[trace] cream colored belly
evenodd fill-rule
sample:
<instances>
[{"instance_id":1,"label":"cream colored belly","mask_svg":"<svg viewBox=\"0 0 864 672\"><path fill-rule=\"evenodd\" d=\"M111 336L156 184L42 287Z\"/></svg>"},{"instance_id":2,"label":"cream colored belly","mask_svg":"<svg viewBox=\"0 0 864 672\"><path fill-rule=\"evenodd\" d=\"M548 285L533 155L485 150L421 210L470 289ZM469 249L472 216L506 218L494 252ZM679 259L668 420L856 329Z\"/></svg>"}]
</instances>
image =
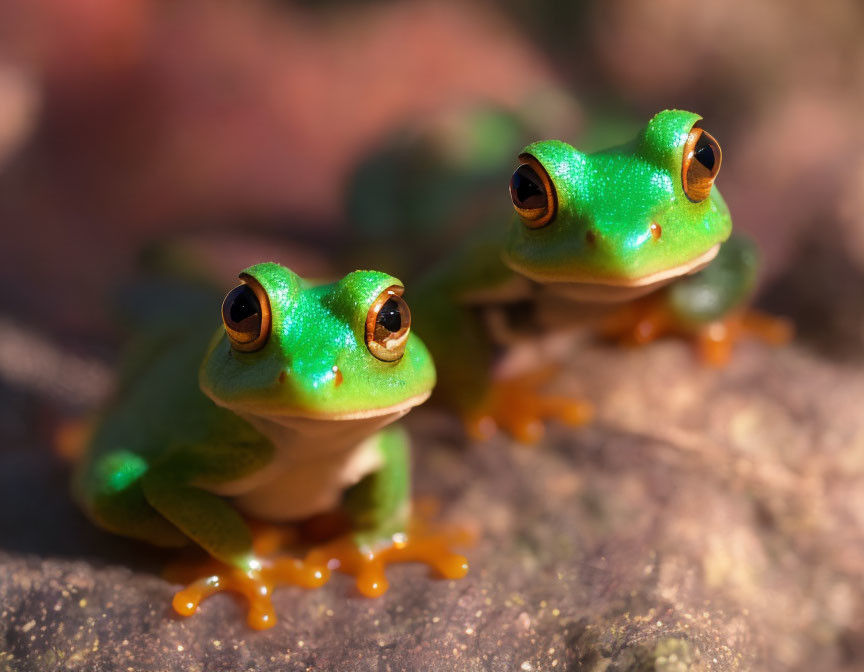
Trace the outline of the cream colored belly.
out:
<instances>
[{"instance_id":1,"label":"cream colored belly","mask_svg":"<svg viewBox=\"0 0 864 672\"><path fill-rule=\"evenodd\" d=\"M278 422L271 419L248 417L249 421L274 443L275 449L273 460L267 467L247 476L214 486L201 486L214 493L232 498L240 511L248 515L266 520L277 521L297 520L331 510L340 503L344 490L382 467L383 461L375 432L405 412L390 416L344 421L279 418Z\"/></svg>"},{"instance_id":2,"label":"cream colored belly","mask_svg":"<svg viewBox=\"0 0 864 672\"><path fill-rule=\"evenodd\" d=\"M268 481L235 496L234 500L240 510L249 515L266 520L281 521L300 519L331 510L339 505L345 489L357 483L365 476L381 468L381 458L374 436L346 454L309 462L298 462L281 465Z\"/></svg>"}]
</instances>

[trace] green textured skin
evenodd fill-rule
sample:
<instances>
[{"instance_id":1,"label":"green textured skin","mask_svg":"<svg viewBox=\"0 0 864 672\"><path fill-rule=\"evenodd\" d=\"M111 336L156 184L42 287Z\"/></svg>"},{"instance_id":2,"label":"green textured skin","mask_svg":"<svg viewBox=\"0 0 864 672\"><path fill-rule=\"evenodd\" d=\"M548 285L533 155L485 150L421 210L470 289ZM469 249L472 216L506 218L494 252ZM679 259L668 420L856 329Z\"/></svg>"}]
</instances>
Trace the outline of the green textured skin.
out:
<instances>
[{"instance_id":1,"label":"green textured skin","mask_svg":"<svg viewBox=\"0 0 864 672\"><path fill-rule=\"evenodd\" d=\"M656 115L633 142L592 154L584 154L566 143L553 140L533 143L524 149L544 166L555 187L558 203L557 215L551 223L539 229L530 229L515 216L504 251L505 263L515 271L540 282L573 281L582 282L636 279L688 263L730 237L732 224L728 209L715 187L708 199L698 203L689 201L682 188L682 154L689 132L700 116L689 112L667 110ZM662 236L655 241L650 228L653 221L661 226Z\"/></svg>"},{"instance_id":2,"label":"green textured skin","mask_svg":"<svg viewBox=\"0 0 864 672\"><path fill-rule=\"evenodd\" d=\"M439 365L438 395L450 404L467 410L476 405L489 387L494 346L469 297L486 292L490 302L514 300L505 291L496 299L494 289L510 287L521 277L546 286L557 282L602 283L628 281L688 264L722 242L718 255L706 269L679 279L659 290L674 314L683 322L695 326L718 319L741 306L751 294L758 269L758 256L751 242L731 236L732 222L727 206L715 186L707 200L695 204L685 196L681 182L683 148L690 131L700 117L690 112L669 110L657 114L632 142L588 155L559 140L538 141L524 148L546 168L557 193L558 211L554 221L539 229L530 229L514 214L508 231L503 231L499 220L490 223L414 284L414 319ZM656 241L650 231L651 222L661 225L662 235Z\"/></svg>"},{"instance_id":3,"label":"green textured skin","mask_svg":"<svg viewBox=\"0 0 864 672\"><path fill-rule=\"evenodd\" d=\"M259 282L271 298L273 308L271 337L263 349L250 353L238 353L232 349L226 335L221 331L201 366L200 388L219 404L240 411L254 412L270 409L316 415L350 413L388 407L431 389L435 383L435 371L430 354L421 340L411 331L402 359L395 362L383 362L371 356L365 344L365 321L369 306L389 286L402 284L395 277L372 271L356 271L331 285L310 286L297 276L276 264L260 264L245 271ZM334 365L342 372L342 384L335 385ZM283 372L288 376L283 384L278 380Z\"/></svg>"},{"instance_id":4,"label":"green textured skin","mask_svg":"<svg viewBox=\"0 0 864 672\"><path fill-rule=\"evenodd\" d=\"M260 264L244 271L266 288L270 301L274 324L266 346L253 354L232 351L222 328L213 337L213 324L200 320L184 325L174 316L165 316L165 327L139 333L130 349L134 361L126 367L113 402L105 410L74 480L74 491L85 512L106 530L162 546L180 546L192 540L218 559L247 570L253 560L249 528L229 500L198 487L229 482L267 466L273 457L274 445L233 411L256 413L254 409L323 417L385 408L429 392L435 382L435 368L423 343L411 332L403 357L396 362L382 362L371 355L365 345L365 321L369 306L384 289L400 281L383 273L358 271L329 286L310 286L289 270L275 264ZM390 534L394 525L404 525L409 495L407 441L400 431L382 430L376 438L382 464L380 471L347 491L346 503L364 541ZM344 380L337 386L333 381L332 367L338 364ZM278 383L280 371L285 373L283 385Z\"/></svg>"},{"instance_id":5,"label":"green textured skin","mask_svg":"<svg viewBox=\"0 0 864 672\"><path fill-rule=\"evenodd\" d=\"M738 308L749 299L755 289L760 263L758 249L751 239L737 235L732 237L722 246L718 255L707 268L700 272L680 279L664 290L666 303L675 317L683 323L698 326L718 320Z\"/></svg>"},{"instance_id":6,"label":"green textured skin","mask_svg":"<svg viewBox=\"0 0 864 672\"><path fill-rule=\"evenodd\" d=\"M394 534L405 531L410 513L410 460L408 436L400 426L386 428L378 433L378 449L382 457L383 466L380 470L367 476L356 485L346 490L343 499L343 506L351 518L356 544L361 547L373 547L383 539L391 538Z\"/></svg>"}]
</instances>

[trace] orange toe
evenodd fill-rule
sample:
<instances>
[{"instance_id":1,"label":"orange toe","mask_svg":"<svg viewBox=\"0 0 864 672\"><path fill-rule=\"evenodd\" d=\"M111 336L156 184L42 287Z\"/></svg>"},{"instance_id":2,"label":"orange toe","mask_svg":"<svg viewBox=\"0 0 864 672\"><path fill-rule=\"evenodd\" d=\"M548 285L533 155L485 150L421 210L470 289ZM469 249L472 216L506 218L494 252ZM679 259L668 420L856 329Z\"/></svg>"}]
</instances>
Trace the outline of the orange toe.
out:
<instances>
[{"instance_id":1,"label":"orange toe","mask_svg":"<svg viewBox=\"0 0 864 672\"><path fill-rule=\"evenodd\" d=\"M468 570L468 560L462 555L452 552L451 546L468 541L468 535L462 531L430 531L417 524L409 533L394 535L389 543L373 550L358 547L352 537L348 535L314 549L306 556L306 563L317 566L323 565L354 577L357 590L366 597L380 597L390 588L385 569L390 565L404 563L421 563L433 568L441 577L449 579L463 578Z\"/></svg>"},{"instance_id":2,"label":"orange toe","mask_svg":"<svg viewBox=\"0 0 864 672\"><path fill-rule=\"evenodd\" d=\"M294 585L309 588L317 588L327 582L330 573L326 566L315 566L294 557L280 556L273 559L256 561L257 568L246 570L211 561L200 567L210 569L204 576L193 581L185 588L177 592L172 601L173 609L182 616L190 616L196 613L202 601L218 592L231 592L242 595L248 603L247 621L250 627L259 630L267 629L276 624L276 618L271 598L275 588L285 585Z\"/></svg>"},{"instance_id":3,"label":"orange toe","mask_svg":"<svg viewBox=\"0 0 864 672\"><path fill-rule=\"evenodd\" d=\"M466 419L466 427L472 439L487 440L499 429L509 434L521 443L530 445L539 442L545 434L545 421L556 420L570 426L582 426L593 418L593 406L585 401L544 394L540 389L554 374L554 369L541 369L524 375L494 382L486 399L477 410Z\"/></svg>"}]
</instances>

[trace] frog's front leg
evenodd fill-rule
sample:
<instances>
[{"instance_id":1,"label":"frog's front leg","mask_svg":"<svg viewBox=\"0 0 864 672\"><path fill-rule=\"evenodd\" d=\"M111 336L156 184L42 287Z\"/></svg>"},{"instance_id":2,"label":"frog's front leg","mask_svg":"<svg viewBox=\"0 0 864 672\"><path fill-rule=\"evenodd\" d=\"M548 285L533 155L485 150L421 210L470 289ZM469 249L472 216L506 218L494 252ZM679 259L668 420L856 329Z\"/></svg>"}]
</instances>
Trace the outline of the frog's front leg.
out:
<instances>
[{"instance_id":1,"label":"frog's front leg","mask_svg":"<svg viewBox=\"0 0 864 672\"><path fill-rule=\"evenodd\" d=\"M451 579L462 578L469 568L464 556L451 552L450 545L461 541L458 533L434 532L424 529L412 519L410 491L410 460L408 438L400 428L387 428L370 440L376 441L382 466L345 492L343 506L351 519L352 533L315 548L306 557L307 564L314 566L324 565L355 577L357 589L367 597L379 597L389 588L385 572L388 565L397 563L418 562L431 566L443 577Z\"/></svg>"},{"instance_id":2,"label":"frog's front leg","mask_svg":"<svg viewBox=\"0 0 864 672\"><path fill-rule=\"evenodd\" d=\"M230 474L236 465L237 455L249 454L256 446L211 446L207 462L201 461L200 450L192 449L176 454L169 460L150 470L143 478L141 484L146 501L172 524L206 551L215 560L197 568L197 574L204 574L175 595L172 605L179 614L187 616L195 613L201 601L217 592L230 591L243 595L250 605L246 620L254 629L267 629L276 623L271 597L273 589L280 585L297 585L311 588L323 585L330 576L325 566L313 566L291 556L266 557L256 551L253 535L243 518L228 501L200 487L196 483L224 479L226 469ZM225 461L218 460L221 453Z\"/></svg>"},{"instance_id":3,"label":"frog's front leg","mask_svg":"<svg viewBox=\"0 0 864 672\"><path fill-rule=\"evenodd\" d=\"M555 367L541 365L526 373L499 378L493 375L496 348L511 345L515 339L499 328L501 321L494 319L510 308L517 308L511 318L520 319L518 306L525 303L500 304L499 309L467 306L454 297L447 298L446 293L428 293L420 296L417 321L423 324L425 338L439 365L436 397L459 412L469 435L478 440L487 440L500 429L524 444L536 443L544 434L546 421L557 420L571 426L580 426L590 421L593 415L593 406L585 401L548 394L543 388L555 374Z\"/></svg>"},{"instance_id":4,"label":"frog's front leg","mask_svg":"<svg viewBox=\"0 0 864 672\"><path fill-rule=\"evenodd\" d=\"M712 366L722 366L729 360L734 344L743 338L752 337L771 345L783 345L791 339L794 330L788 320L763 314L749 307L758 267L757 249L751 240L736 235L723 245L716 259L704 270L676 281L668 287L612 312L601 327L601 334L625 344L643 345L668 335L681 337L695 342L702 361Z\"/></svg>"}]
</instances>

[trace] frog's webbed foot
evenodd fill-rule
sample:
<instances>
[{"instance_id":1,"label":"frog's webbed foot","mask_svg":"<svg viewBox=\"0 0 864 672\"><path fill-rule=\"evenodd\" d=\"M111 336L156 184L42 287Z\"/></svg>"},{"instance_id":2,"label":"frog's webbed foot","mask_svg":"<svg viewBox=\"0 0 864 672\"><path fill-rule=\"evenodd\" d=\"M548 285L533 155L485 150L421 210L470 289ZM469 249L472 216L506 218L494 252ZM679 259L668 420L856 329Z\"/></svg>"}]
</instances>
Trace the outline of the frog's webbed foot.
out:
<instances>
[{"instance_id":1,"label":"frog's webbed foot","mask_svg":"<svg viewBox=\"0 0 864 672\"><path fill-rule=\"evenodd\" d=\"M648 344L675 331L675 322L674 317L662 301L656 300L653 296L630 302L613 310L600 321L599 332L601 338L614 341L626 346L639 346Z\"/></svg>"},{"instance_id":2,"label":"frog's webbed foot","mask_svg":"<svg viewBox=\"0 0 864 672\"><path fill-rule=\"evenodd\" d=\"M469 544L470 538L463 530L433 529L416 520L405 533L397 533L381 541L369 543L356 535L345 535L311 550L304 560L309 566L323 566L353 576L360 593L367 597L378 597L385 593L389 586L386 576L387 565L401 563L421 563L431 567L443 578L452 579L462 578L468 572L468 563L465 557L452 551L451 546Z\"/></svg>"},{"instance_id":3,"label":"frog's webbed foot","mask_svg":"<svg viewBox=\"0 0 864 672\"><path fill-rule=\"evenodd\" d=\"M326 567L312 566L297 558L284 556L252 562L254 567L246 570L222 564L206 576L194 581L175 595L172 602L175 612L188 617L196 612L201 601L218 592L229 591L243 595L248 603L247 621L250 627L260 630L272 627L276 621L271 596L274 589L285 584L313 588L323 585L329 579L329 571Z\"/></svg>"},{"instance_id":4,"label":"frog's webbed foot","mask_svg":"<svg viewBox=\"0 0 864 672\"><path fill-rule=\"evenodd\" d=\"M700 324L683 321L675 316L660 298L648 297L622 307L608 315L600 324L600 335L624 345L636 346L645 345L665 336L675 336L695 342L701 360L709 366L721 367L728 363L735 343L745 338L754 338L770 345L780 346L789 342L793 334L793 327L788 320L748 309L731 313L718 320Z\"/></svg>"},{"instance_id":5,"label":"frog's webbed foot","mask_svg":"<svg viewBox=\"0 0 864 672\"><path fill-rule=\"evenodd\" d=\"M290 555L276 554L277 550L297 537L289 529L272 526L259 526L255 531L254 558L245 563L243 568L225 564L211 558L202 563L175 563L167 568L165 574L169 580L188 584L185 588L176 593L172 602L174 610L182 616L190 616L194 614L203 600L214 594L227 591L239 594L246 598L248 604L247 621L250 627L257 630L267 629L277 623L271 597L275 588L286 585L293 585L308 588L317 588L326 583L331 573L325 564L315 565Z\"/></svg>"},{"instance_id":6,"label":"frog's webbed foot","mask_svg":"<svg viewBox=\"0 0 864 672\"><path fill-rule=\"evenodd\" d=\"M469 435L476 439L487 440L500 428L524 444L537 443L543 436L545 431L544 422L551 419L558 420L569 426L581 426L593 418L593 406L586 401L545 394L539 390L554 374L554 369L543 369L519 376L493 382L490 391L482 404L466 417L466 424Z\"/></svg>"},{"instance_id":7,"label":"frog's webbed foot","mask_svg":"<svg viewBox=\"0 0 864 672\"><path fill-rule=\"evenodd\" d=\"M721 367L728 363L735 343L744 338L750 337L772 346L779 346L788 343L792 338L794 330L790 320L769 315L753 310L747 310L703 326L697 331L696 340L701 360L710 366Z\"/></svg>"}]
</instances>

